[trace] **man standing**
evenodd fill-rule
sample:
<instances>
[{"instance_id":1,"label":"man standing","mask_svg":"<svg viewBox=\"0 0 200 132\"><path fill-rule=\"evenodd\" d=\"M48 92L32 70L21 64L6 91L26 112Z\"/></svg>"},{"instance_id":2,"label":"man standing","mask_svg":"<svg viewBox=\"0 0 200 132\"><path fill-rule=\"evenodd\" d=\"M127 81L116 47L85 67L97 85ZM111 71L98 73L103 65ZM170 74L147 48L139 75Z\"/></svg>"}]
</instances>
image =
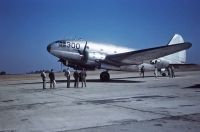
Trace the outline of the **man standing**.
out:
<instances>
[{"instance_id":1,"label":"man standing","mask_svg":"<svg viewBox=\"0 0 200 132\"><path fill-rule=\"evenodd\" d=\"M46 89L46 74L44 70L41 72L41 75L43 83L43 89Z\"/></svg>"},{"instance_id":2,"label":"man standing","mask_svg":"<svg viewBox=\"0 0 200 132\"><path fill-rule=\"evenodd\" d=\"M157 66L155 66L154 73L154 75L157 79L158 71Z\"/></svg>"},{"instance_id":3,"label":"man standing","mask_svg":"<svg viewBox=\"0 0 200 132\"><path fill-rule=\"evenodd\" d=\"M53 85L53 88L55 88L55 84L56 84L55 79L55 75L52 68L50 74L49 72L50 83L50 87L51 89Z\"/></svg>"},{"instance_id":4,"label":"man standing","mask_svg":"<svg viewBox=\"0 0 200 132\"><path fill-rule=\"evenodd\" d=\"M171 68L171 77L174 78L175 76L174 72L174 68L172 64L170 68Z\"/></svg>"},{"instance_id":5,"label":"man standing","mask_svg":"<svg viewBox=\"0 0 200 132\"><path fill-rule=\"evenodd\" d=\"M73 76L75 80L74 85L75 88L78 88L79 80L79 74L77 70L75 71L74 72Z\"/></svg>"},{"instance_id":6,"label":"man standing","mask_svg":"<svg viewBox=\"0 0 200 132\"><path fill-rule=\"evenodd\" d=\"M170 66L167 66L166 69L168 73L169 79L171 77L171 73Z\"/></svg>"},{"instance_id":7,"label":"man standing","mask_svg":"<svg viewBox=\"0 0 200 132\"><path fill-rule=\"evenodd\" d=\"M67 88L70 88L70 72L69 67L66 71L65 69L65 75L67 79Z\"/></svg>"},{"instance_id":8,"label":"man standing","mask_svg":"<svg viewBox=\"0 0 200 132\"><path fill-rule=\"evenodd\" d=\"M142 74L143 79L144 77L144 67L143 64L140 70L140 77Z\"/></svg>"},{"instance_id":9,"label":"man standing","mask_svg":"<svg viewBox=\"0 0 200 132\"><path fill-rule=\"evenodd\" d=\"M83 88L83 82L85 85L86 88L86 77L87 75L85 69L83 68L80 75L81 75L81 79L82 85Z\"/></svg>"}]
</instances>

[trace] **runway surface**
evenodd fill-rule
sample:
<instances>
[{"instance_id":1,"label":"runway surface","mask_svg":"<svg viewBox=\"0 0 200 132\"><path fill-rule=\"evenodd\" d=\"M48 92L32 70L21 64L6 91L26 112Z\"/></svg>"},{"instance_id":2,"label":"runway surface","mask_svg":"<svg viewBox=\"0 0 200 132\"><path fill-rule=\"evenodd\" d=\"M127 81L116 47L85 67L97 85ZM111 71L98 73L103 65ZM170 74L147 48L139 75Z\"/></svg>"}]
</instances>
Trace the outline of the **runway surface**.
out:
<instances>
[{"instance_id":1,"label":"runway surface","mask_svg":"<svg viewBox=\"0 0 200 132\"><path fill-rule=\"evenodd\" d=\"M135 132L153 132L158 131L167 132L171 131L182 132L199 132L200 128L200 71L177 72L175 78L163 77L154 78L152 72L146 73L146 78L140 78L138 73L124 72L111 72L111 76L112 80L109 82L99 82L99 72L94 72L88 72L88 80L86 88L66 88L66 80L62 73L56 75L57 84L56 89L52 89L42 90L42 85L40 75L18 75L1 77L0 84L0 132L19 131L46 131L87 132L114 132L118 131ZM50 87L48 83L46 87ZM73 81L70 85L73 86Z\"/></svg>"}]
</instances>

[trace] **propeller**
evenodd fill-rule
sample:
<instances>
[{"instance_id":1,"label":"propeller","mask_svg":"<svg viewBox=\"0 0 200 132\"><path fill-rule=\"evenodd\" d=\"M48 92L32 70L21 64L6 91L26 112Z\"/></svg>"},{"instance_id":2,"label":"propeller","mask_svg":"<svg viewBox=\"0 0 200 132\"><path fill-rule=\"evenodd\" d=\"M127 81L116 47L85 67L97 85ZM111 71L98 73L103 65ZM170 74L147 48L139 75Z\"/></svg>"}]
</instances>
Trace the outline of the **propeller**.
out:
<instances>
[{"instance_id":1,"label":"propeller","mask_svg":"<svg viewBox=\"0 0 200 132\"><path fill-rule=\"evenodd\" d=\"M79 51L79 54L83 56L82 61L83 63L87 63L88 57L87 44L87 40L86 43L82 52Z\"/></svg>"}]
</instances>

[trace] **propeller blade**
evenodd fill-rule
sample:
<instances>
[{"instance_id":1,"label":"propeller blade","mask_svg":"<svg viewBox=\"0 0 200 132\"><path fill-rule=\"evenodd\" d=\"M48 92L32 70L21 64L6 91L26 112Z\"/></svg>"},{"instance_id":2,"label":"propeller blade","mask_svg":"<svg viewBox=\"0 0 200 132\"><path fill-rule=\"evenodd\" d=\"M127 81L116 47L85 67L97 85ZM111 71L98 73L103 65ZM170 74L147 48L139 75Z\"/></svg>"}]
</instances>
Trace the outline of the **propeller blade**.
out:
<instances>
[{"instance_id":1,"label":"propeller blade","mask_svg":"<svg viewBox=\"0 0 200 132\"><path fill-rule=\"evenodd\" d=\"M83 54L84 53L87 47L87 40L84 48L83 50Z\"/></svg>"}]
</instances>

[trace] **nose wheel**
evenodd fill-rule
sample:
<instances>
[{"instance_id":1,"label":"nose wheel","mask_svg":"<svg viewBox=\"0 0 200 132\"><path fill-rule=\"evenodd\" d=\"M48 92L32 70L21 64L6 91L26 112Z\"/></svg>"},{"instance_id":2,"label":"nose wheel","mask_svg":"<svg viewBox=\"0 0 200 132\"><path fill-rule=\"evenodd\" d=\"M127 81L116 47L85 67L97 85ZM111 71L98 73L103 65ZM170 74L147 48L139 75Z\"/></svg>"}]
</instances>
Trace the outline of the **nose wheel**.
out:
<instances>
[{"instance_id":1,"label":"nose wheel","mask_svg":"<svg viewBox=\"0 0 200 132\"><path fill-rule=\"evenodd\" d=\"M110 76L108 72L109 71L105 71L101 73L100 76L100 80L106 82L104 81L109 81L110 80Z\"/></svg>"}]
</instances>

